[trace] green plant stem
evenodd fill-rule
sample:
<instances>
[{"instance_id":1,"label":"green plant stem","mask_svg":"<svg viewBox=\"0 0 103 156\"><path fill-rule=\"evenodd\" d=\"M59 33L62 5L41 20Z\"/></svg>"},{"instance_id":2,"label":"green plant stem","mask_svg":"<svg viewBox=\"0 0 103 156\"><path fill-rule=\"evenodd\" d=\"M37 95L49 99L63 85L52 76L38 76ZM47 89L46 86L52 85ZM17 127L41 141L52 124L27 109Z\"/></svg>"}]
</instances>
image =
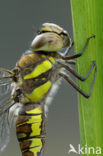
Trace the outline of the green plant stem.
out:
<instances>
[{"instance_id":1,"label":"green plant stem","mask_svg":"<svg viewBox=\"0 0 103 156\"><path fill-rule=\"evenodd\" d=\"M80 75L84 76L87 72L89 69L89 67L93 60L96 60L97 68L97 74L95 83L91 97L89 99L85 99L82 95L78 94L79 108L79 113L80 129L81 145L83 146L87 145L87 147L93 147L96 149L98 146L102 148L102 153L101 155L103 155L103 0L71 0L72 19L73 23L74 42L75 44L75 52L78 53L83 47L85 43L87 38L94 34L96 35L96 39L91 39L87 48L83 56L78 59L77 60L77 70ZM89 78L86 82L81 82L77 81L78 84L80 88L81 88L87 92L89 92L93 76L93 72L92 72L90 77ZM91 154L84 154L90 156L92 155L92 151ZM97 156L100 154L93 154Z\"/></svg>"}]
</instances>

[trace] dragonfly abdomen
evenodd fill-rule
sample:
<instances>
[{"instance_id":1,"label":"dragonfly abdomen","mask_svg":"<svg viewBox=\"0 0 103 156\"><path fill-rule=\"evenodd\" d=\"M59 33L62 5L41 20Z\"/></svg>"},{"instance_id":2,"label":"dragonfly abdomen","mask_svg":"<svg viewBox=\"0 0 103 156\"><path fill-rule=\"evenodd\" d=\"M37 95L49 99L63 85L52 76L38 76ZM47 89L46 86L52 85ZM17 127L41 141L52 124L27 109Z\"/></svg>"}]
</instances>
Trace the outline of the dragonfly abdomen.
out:
<instances>
[{"instance_id":1,"label":"dragonfly abdomen","mask_svg":"<svg viewBox=\"0 0 103 156\"><path fill-rule=\"evenodd\" d=\"M28 104L24 106L23 111L22 109L17 119L16 126L17 137L19 142L22 153L23 156L38 156L42 154L43 153L43 149L45 141L45 134L46 136L45 128L44 111L41 105L35 104Z\"/></svg>"}]
</instances>

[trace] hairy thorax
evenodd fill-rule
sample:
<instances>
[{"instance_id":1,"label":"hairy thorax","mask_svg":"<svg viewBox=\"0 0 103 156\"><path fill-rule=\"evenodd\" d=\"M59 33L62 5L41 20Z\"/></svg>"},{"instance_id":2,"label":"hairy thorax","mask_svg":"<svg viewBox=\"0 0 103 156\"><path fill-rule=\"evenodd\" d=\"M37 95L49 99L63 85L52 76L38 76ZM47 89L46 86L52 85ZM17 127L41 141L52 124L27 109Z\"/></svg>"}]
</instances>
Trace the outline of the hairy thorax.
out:
<instances>
[{"instance_id":1,"label":"hairy thorax","mask_svg":"<svg viewBox=\"0 0 103 156\"><path fill-rule=\"evenodd\" d=\"M16 84L19 83L18 88L15 87L16 92L14 92L14 95L17 99L17 92L19 92L18 95L18 102L22 103L27 102L36 103L40 103L40 102L45 100L47 96L50 92L53 86L58 80L59 78L57 73L59 72L60 68L57 64L55 58L51 56L46 54L36 52L32 52L30 51L26 53L25 53L17 63L17 64L16 68L19 70L18 75L18 80L16 83Z\"/></svg>"}]
</instances>

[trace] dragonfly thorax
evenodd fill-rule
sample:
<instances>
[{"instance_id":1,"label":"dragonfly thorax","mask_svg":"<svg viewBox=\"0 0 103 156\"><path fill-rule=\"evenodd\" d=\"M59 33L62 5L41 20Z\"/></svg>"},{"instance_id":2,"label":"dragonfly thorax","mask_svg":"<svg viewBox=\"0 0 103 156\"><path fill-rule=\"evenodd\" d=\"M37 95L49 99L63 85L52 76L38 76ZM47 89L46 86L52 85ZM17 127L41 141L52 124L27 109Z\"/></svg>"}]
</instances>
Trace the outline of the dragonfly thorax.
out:
<instances>
[{"instance_id":1,"label":"dragonfly thorax","mask_svg":"<svg viewBox=\"0 0 103 156\"><path fill-rule=\"evenodd\" d=\"M53 84L58 80L57 72L59 72L60 68L59 66L57 67L56 61L54 57L40 53L36 52L32 52L28 51L30 52L24 54L20 59L17 64L17 67L19 70L18 82L15 82L17 86L16 90L15 88L15 94L18 95L14 97L16 98L14 99L22 101L22 97L23 98L23 103L25 98L25 102L39 103L43 101L45 101L46 98L51 89Z\"/></svg>"}]
</instances>

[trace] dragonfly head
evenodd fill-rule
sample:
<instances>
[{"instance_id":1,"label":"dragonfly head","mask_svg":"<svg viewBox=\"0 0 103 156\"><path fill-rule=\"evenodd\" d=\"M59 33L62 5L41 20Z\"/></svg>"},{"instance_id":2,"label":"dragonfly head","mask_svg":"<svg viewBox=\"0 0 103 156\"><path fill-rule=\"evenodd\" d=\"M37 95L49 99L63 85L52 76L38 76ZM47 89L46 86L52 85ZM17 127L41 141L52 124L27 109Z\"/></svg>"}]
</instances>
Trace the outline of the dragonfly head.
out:
<instances>
[{"instance_id":1,"label":"dragonfly head","mask_svg":"<svg viewBox=\"0 0 103 156\"><path fill-rule=\"evenodd\" d=\"M59 26L55 24L51 23L44 23L41 28L39 32L38 30L37 36L34 39L31 44L31 50L34 51L41 51L52 52L50 51L54 52L58 51L62 49L70 46L71 44L71 40L69 36L68 32Z\"/></svg>"}]
</instances>

